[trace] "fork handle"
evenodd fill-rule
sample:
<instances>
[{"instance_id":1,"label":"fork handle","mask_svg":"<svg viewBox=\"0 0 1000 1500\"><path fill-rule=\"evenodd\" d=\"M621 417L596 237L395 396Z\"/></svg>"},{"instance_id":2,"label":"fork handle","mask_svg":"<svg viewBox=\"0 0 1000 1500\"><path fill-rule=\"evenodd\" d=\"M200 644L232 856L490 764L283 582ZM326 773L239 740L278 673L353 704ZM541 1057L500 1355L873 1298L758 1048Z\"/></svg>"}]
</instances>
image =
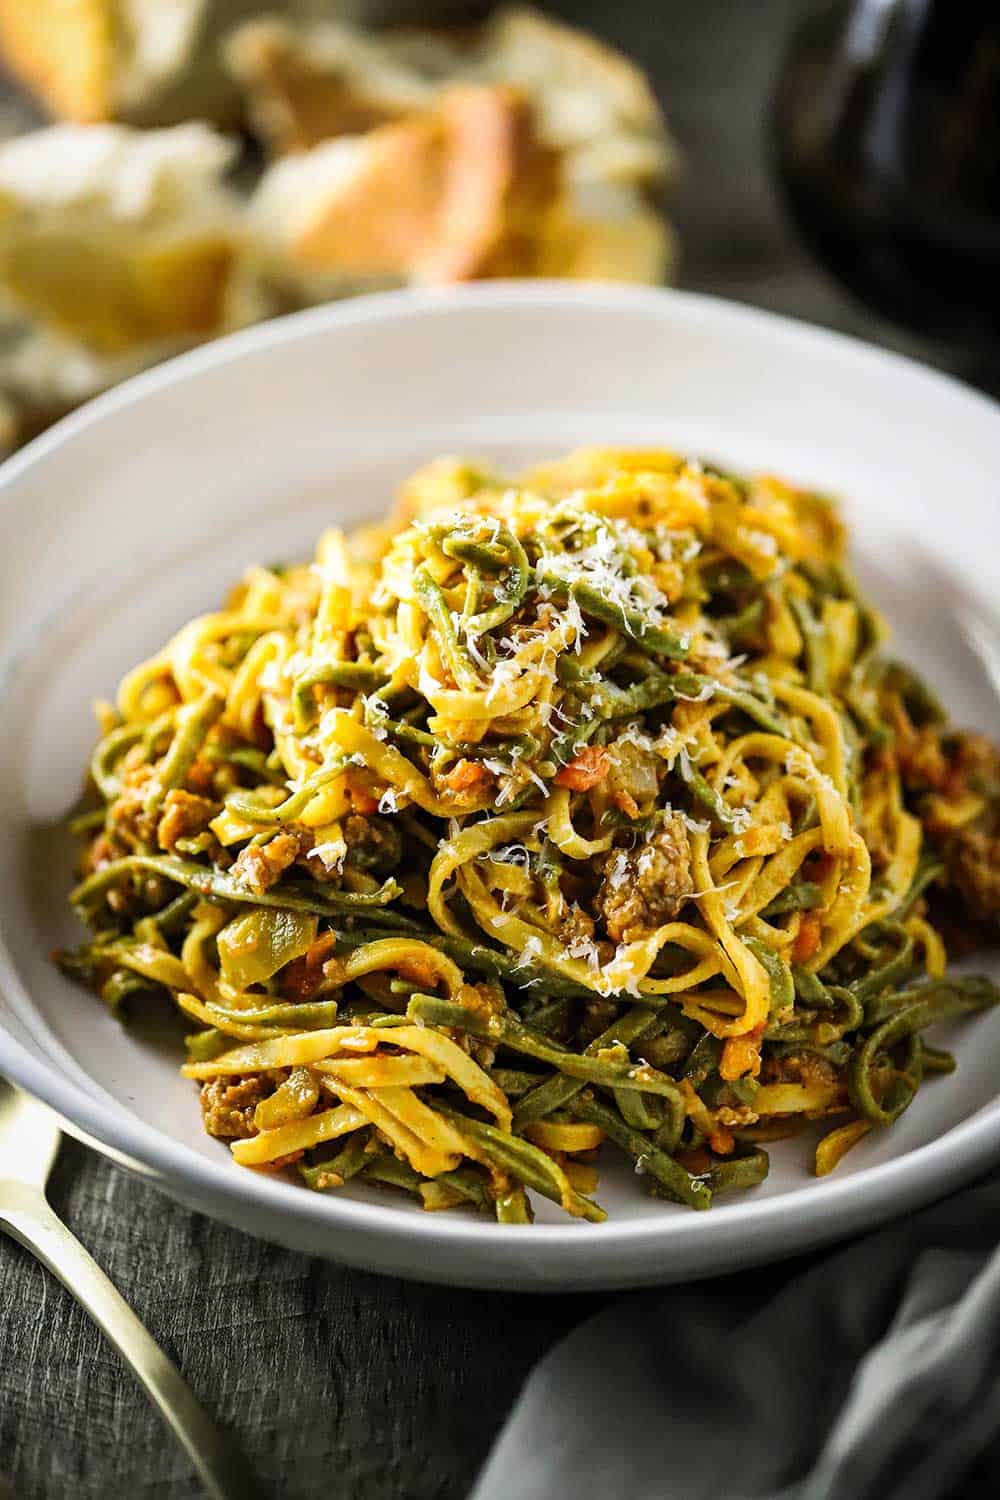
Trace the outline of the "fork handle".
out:
<instances>
[{"instance_id":1,"label":"fork handle","mask_svg":"<svg viewBox=\"0 0 1000 1500\"><path fill-rule=\"evenodd\" d=\"M211 1500L263 1500L263 1492L240 1454L228 1443L208 1417L173 1363L169 1360L91 1256L55 1214L42 1193L28 1186L17 1191L13 1202L8 1195L11 1185L6 1183L0 1226L26 1247L62 1282L119 1352L186 1450Z\"/></svg>"}]
</instances>

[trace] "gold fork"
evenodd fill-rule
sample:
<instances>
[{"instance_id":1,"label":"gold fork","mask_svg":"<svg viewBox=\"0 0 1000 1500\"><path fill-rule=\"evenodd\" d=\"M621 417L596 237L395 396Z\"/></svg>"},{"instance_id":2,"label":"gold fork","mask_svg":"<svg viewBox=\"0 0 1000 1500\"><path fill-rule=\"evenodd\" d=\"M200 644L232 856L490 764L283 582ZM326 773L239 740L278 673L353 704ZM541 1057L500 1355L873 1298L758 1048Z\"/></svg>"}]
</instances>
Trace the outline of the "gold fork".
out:
<instances>
[{"instance_id":1,"label":"gold fork","mask_svg":"<svg viewBox=\"0 0 1000 1500\"><path fill-rule=\"evenodd\" d=\"M31 1251L63 1283L117 1349L186 1450L212 1500L259 1500L263 1493L241 1457L215 1428L179 1373L92 1258L51 1209L44 1188L60 1147L61 1133L56 1115L0 1078L0 1227Z\"/></svg>"}]
</instances>

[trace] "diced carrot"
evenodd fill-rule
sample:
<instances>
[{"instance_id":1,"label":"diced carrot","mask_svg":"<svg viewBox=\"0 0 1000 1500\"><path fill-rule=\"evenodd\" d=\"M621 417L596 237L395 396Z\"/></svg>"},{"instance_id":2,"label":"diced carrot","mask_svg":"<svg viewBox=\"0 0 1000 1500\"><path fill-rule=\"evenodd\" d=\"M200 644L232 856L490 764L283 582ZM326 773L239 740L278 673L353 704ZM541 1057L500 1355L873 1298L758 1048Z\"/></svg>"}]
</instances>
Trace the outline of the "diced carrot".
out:
<instances>
[{"instance_id":1,"label":"diced carrot","mask_svg":"<svg viewBox=\"0 0 1000 1500\"><path fill-rule=\"evenodd\" d=\"M456 792L472 791L483 786L491 780L493 774L480 762L462 758L444 777L444 781L451 791Z\"/></svg>"},{"instance_id":2,"label":"diced carrot","mask_svg":"<svg viewBox=\"0 0 1000 1500\"><path fill-rule=\"evenodd\" d=\"M708 1142L713 1152L718 1155L727 1155L732 1153L735 1147L735 1138L729 1128L718 1124L708 1136Z\"/></svg>"},{"instance_id":3,"label":"diced carrot","mask_svg":"<svg viewBox=\"0 0 1000 1500\"><path fill-rule=\"evenodd\" d=\"M188 787L196 793L203 793L210 790L217 767L217 763L210 761L205 757L199 756L190 767L185 780Z\"/></svg>"},{"instance_id":4,"label":"diced carrot","mask_svg":"<svg viewBox=\"0 0 1000 1500\"><path fill-rule=\"evenodd\" d=\"M319 970L325 960L336 946L337 934L332 931L327 931L317 937L307 950L305 956L306 963L312 969Z\"/></svg>"},{"instance_id":5,"label":"diced carrot","mask_svg":"<svg viewBox=\"0 0 1000 1500\"><path fill-rule=\"evenodd\" d=\"M816 912L808 912L803 915L797 936L792 951L792 956L795 962L800 964L809 960L819 950L821 938L821 918Z\"/></svg>"},{"instance_id":6,"label":"diced carrot","mask_svg":"<svg viewBox=\"0 0 1000 1500\"><path fill-rule=\"evenodd\" d=\"M560 769L554 779L556 785L575 791L586 791L591 789L607 776L609 768L609 758L605 749L599 746L584 746L576 755L573 760Z\"/></svg>"},{"instance_id":7,"label":"diced carrot","mask_svg":"<svg viewBox=\"0 0 1000 1500\"><path fill-rule=\"evenodd\" d=\"M760 1046L764 1028L760 1027L744 1035L727 1038L723 1046L719 1070L722 1080L733 1081L746 1076L757 1077L760 1071L761 1061Z\"/></svg>"},{"instance_id":8,"label":"diced carrot","mask_svg":"<svg viewBox=\"0 0 1000 1500\"><path fill-rule=\"evenodd\" d=\"M284 992L291 1000L309 1000L323 979L323 965L336 946L336 933L329 931L320 935L307 950L305 954L288 965L284 973Z\"/></svg>"},{"instance_id":9,"label":"diced carrot","mask_svg":"<svg viewBox=\"0 0 1000 1500\"><path fill-rule=\"evenodd\" d=\"M634 798L627 792L619 789L612 798L614 805L630 819L634 819L638 817L640 809Z\"/></svg>"},{"instance_id":10,"label":"diced carrot","mask_svg":"<svg viewBox=\"0 0 1000 1500\"><path fill-rule=\"evenodd\" d=\"M355 811L364 816L372 815L378 810L378 800L360 779L348 774L347 783L352 805Z\"/></svg>"},{"instance_id":11,"label":"diced carrot","mask_svg":"<svg viewBox=\"0 0 1000 1500\"><path fill-rule=\"evenodd\" d=\"M409 956L399 962L399 973L414 983L425 988L433 988L438 978L435 970L427 963L415 957Z\"/></svg>"}]
</instances>

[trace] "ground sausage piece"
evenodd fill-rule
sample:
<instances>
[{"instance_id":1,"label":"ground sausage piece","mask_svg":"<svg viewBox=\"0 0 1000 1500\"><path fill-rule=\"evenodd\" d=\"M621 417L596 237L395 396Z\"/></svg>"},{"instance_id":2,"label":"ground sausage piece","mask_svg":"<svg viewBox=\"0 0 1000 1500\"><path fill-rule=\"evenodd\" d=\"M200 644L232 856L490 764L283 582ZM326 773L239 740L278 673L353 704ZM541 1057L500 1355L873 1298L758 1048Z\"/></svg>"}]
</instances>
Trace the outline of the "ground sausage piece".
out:
<instances>
[{"instance_id":1,"label":"ground sausage piece","mask_svg":"<svg viewBox=\"0 0 1000 1500\"><path fill-rule=\"evenodd\" d=\"M967 731L956 731L940 726L928 726L900 739L892 752L905 791L916 798L931 791L940 794L948 801L959 801L971 792L983 796L992 803L1000 797L1000 750L985 735Z\"/></svg>"},{"instance_id":2,"label":"ground sausage piece","mask_svg":"<svg viewBox=\"0 0 1000 1500\"><path fill-rule=\"evenodd\" d=\"M110 809L110 821L113 831L129 844L151 842L155 831L154 820L143 810L154 774L153 767L146 763L131 763L127 755L119 774L121 790Z\"/></svg>"},{"instance_id":3,"label":"ground sausage piece","mask_svg":"<svg viewBox=\"0 0 1000 1500\"><path fill-rule=\"evenodd\" d=\"M207 1133L216 1137L227 1139L252 1137L259 1132L253 1118L257 1105L274 1091L275 1084L271 1077L255 1075L237 1080L224 1077L206 1082L202 1088L200 1098L204 1126Z\"/></svg>"},{"instance_id":4,"label":"ground sausage piece","mask_svg":"<svg viewBox=\"0 0 1000 1500\"><path fill-rule=\"evenodd\" d=\"M578 946L583 950L593 943L595 928L594 920L575 903L566 907L557 925L556 932L562 944L569 949ZM573 956L584 956L580 953Z\"/></svg>"},{"instance_id":5,"label":"ground sausage piece","mask_svg":"<svg viewBox=\"0 0 1000 1500\"><path fill-rule=\"evenodd\" d=\"M736 1129L751 1127L758 1122L759 1116L750 1106L741 1104L737 1106L725 1106L717 1107L715 1111L715 1117L719 1124Z\"/></svg>"},{"instance_id":6,"label":"ground sausage piece","mask_svg":"<svg viewBox=\"0 0 1000 1500\"><path fill-rule=\"evenodd\" d=\"M280 833L263 845L249 845L242 850L232 868L232 875L244 885L248 886L257 894L262 894L275 884L297 858L300 852L300 840L296 834Z\"/></svg>"},{"instance_id":7,"label":"ground sausage piece","mask_svg":"<svg viewBox=\"0 0 1000 1500\"><path fill-rule=\"evenodd\" d=\"M967 916L976 922L1000 922L1000 751L988 738L980 734L961 732L947 735L947 771L939 794L921 798L917 806L930 842L935 844L947 863L950 881L959 894ZM954 829L947 815L949 806L972 796L984 799L985 807L974 820ZM905 784L911 767L900 765Z\"/></svg>"},{"instance_id":8,"label":"ground sausage piece","mask_svg":"<svg viewBox=\"0 0 1000 1500\"><path fill-rule=\"evenodd\" d=\"M665 923L674 919L694 888L691 872L691 857L686 825L681 814L669 814L660 829L634 851L616 850L608 856L596 905L604 920L609 936L616 942L630 942L643 938Z\"/></svg>"},{"instance_id":9,"label":"ground sausage piece","mask_svg":"<svg viewBox=\"0 0 1000 1500\"><path fill-rule=\"evenodd\" d=\"M216 804L206 798L189 793L181 789L174 788L167 793L162 814L157 827L157 841L162 849L172 852L178 839L190 836L203 830L215 814Z\"/></svg>"},{"instance_id":10,"label":"ground sausage piece","mask_svg":"<svg viewBox=\"0 0 1000 1500\"><path fill-rule=\"evenodd\" d=\"M900 739L895 747L896 758L901 779L905 788L912 793L943 790L948 783L951 768L942 748L940 726L926 726Z\"/></svg>"},{"instance_id":11,"label":"ground sausage piece","mask_svg":"<svg viewBox=\"0 0 1000 1500\"><path fill-rule=\"evenodd\" d=\"M971 788L992 801L1000 798L1000 748L985 735L971 732L961 732L955 741L954 760L956 771Z\"/></svg>"},{"instance_id":12,"label":"ground sausage piece","mask_svg":"<svg viewBox=\"0 0 1000 1500\"><path fill-rule=\"evenodd\" d=\"M837 1076L836 1069L829 1061L818 1054L805 1052L777 1056L765 1054L761 1069L761 1081L765 1083L795 1083L808 1087L835 1083Z\"/></svg>"},{"instance_id":13,"label":"ground sausage piece","mask_svg":"<svg viewBox=\"0 0 1000 1500\"><path fill-rule=\"evenodd\" d=\"M991 830L989 824L974 824L955 833L948 849L950 874L972 919L988 922L1000 921L1000 830Z\"/></svg>"}]
</instances>

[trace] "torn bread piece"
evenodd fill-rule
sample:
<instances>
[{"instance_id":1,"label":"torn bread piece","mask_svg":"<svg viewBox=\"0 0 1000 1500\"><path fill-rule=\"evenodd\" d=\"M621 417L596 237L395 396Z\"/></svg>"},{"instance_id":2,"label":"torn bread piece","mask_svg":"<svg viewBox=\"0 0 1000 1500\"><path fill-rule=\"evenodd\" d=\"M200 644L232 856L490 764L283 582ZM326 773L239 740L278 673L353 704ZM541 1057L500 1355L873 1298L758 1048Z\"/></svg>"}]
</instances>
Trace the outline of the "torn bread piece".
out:
<instances>
[{"instance_id":1,"label":"torn bread piece","mask_svg":"<svg viewBox=\"0 0 1000 1500\"><path fill-rule=\"evenodd\" d=\"M538 257L532 274L536 276L577 280L656 284L669 280L674 273L678 258L678 246L674 232L661 216L648 207L630 204L628 208L606 216L583 216L567 207L555 213L548 222L547 233L539 246Z\"/></svg>"},{"instance_id":2,"label":"torn bread piece","mask_svg":"<svg viewBox=\"0 0 1000 1500\"><path fill-rule=\"evenodd\" d=\"M458 282L493 277L549 276L653 282L663 279L673 264L675 242L659 214L629 184L574 184L568 180L560 154L540 138L534 108L521 91L495 86L460 86L440 92L436 107L358 136L338 138L280 160L267 171L251 203L250 221L257 246L266 246L272 284L303 278L302 302L316 296L322 286Z\"/></svg>"},{"instance_id":3,"label":"torn bread piece","mask_svg":"<svg viewBox=\"0 0 1000 1500\"><path fill-rule=\"evenodd\" d=\"M597 174L664 183L676 173L677 154L658 104L640 67L590 35L524 7L500 9L480 27L464 33L395 29L372 34L328 21L311 25L273 19L252 22L236 31L226 47L227 63L247 96L248 113L256 131L274 153L307 149L332 136L355 134L428 108L442 88L458 83L511 85L520 89L534 106L540 140L562 152L593 154Z\"/></svg>"},{"instance_id":4,"label":"torn bread piece","mask_svg":"<svg viewBox=\"0 0 1000 1500\"><path fill-rule=\"evenodd\" d=\"M557 158L536 137L530 105L514 90L498 87L461 87L443 92L436 108L359 136L334 140L278 163L266 173L250 207L254 232L270 240L275 258L285 258L305 274L433 283L526 273L534 263L537 245L558 195Z\"/></svg>"},{"instance_id":5,"label":"torn bread piece","mask_svg":"<svg viewBox=\"0 0 1000 1500\"><path fill-rule=\"evenodd\" d=\"M221 43L236 27L269 8L304 19L322 13L320 0L278 0L270 8L259 0L0 0L0 50L7 68L57 118L80 123L114 121L160 127L196 117L229 126L238 123L241 96L222 60Z\"/></svg>"},{"instance_id":6,"label":"torn bread piece","mask_svg":"<svg viewBox=\"0 0 1000 1500\"><path fill-rule=\"evenodd\" d=\"M397 58L389 33L370 34L349 26L326 22L298 28L281 19L268 16L237 29L225 46L225 59L232 75L245 95L247 116L254 131L273 155L305 150L335 137L357 135L423 110L432 104L442 76L456 78L460 69L460 54L444 39L434 41L440 65L426 73L405 57Z\"/></svg>"},{"instance_id":7,"label":"torn bread piece","mask_svg":"<svg viewBox=\"0 0 1000 1500\"><path fill-rule=\"evenodd\" d=\"M0 145L0 297L7 311L67 340L76 341L96 357L116 356L146 345L173 349L208 337L228 327L227 297L230 280L243 244L242 207L222 181L237 148L205 126L193 124L156 132L134 131L122 126L52 126Z\"/></svg>"},{"instance_id":8,"label":"torn bread piece","mask_svg":"<svg viewBox=\"0 0 1000 1500\"><path fill-rule=\"evenodd\" d=\"M563 152L623 150L627 142L634 147L633 162L645 177L672 178L679 160L659 105L642 69L629 58L589 34L525 7L498 10L485 29L477 67L483 79L502 79L523 89L535 103L541 137Z\"/></svg>"},{"instance_id":9,"label":"torn bread piece","mask_svg":"<svg viewBox=\"0 0 1000 1500\"><path fill-rule=\"evenodd\" d=\"M308 27L269 19L241 27L226 49L230 65L247 93L249 116L272 151L291 154L267 172L254 206L256 221L301 276L398 276L401 280L456 279L503 274L656 282L669 278L676 264L676 241L662 214L662 201L678 170L678 154L642 70L600 41L529 9L511 7L472 31L390 30L373 35L328 22ZM497 172L511 172L509 155L494 163L462 147L486 109L449 132L441 127L444 100L462 87L467 94L507 88L518 101L520 124L506 134L534 144L513 170L512 217L527 203L532 220L499 231L506 253L483 256L462 247L466 238L475 243L472 217L493 218L493 231L509 216L497 191ZM443 159L456 150L472 208L451 220L441 212Z\"/></svg>"}]
</instances>

